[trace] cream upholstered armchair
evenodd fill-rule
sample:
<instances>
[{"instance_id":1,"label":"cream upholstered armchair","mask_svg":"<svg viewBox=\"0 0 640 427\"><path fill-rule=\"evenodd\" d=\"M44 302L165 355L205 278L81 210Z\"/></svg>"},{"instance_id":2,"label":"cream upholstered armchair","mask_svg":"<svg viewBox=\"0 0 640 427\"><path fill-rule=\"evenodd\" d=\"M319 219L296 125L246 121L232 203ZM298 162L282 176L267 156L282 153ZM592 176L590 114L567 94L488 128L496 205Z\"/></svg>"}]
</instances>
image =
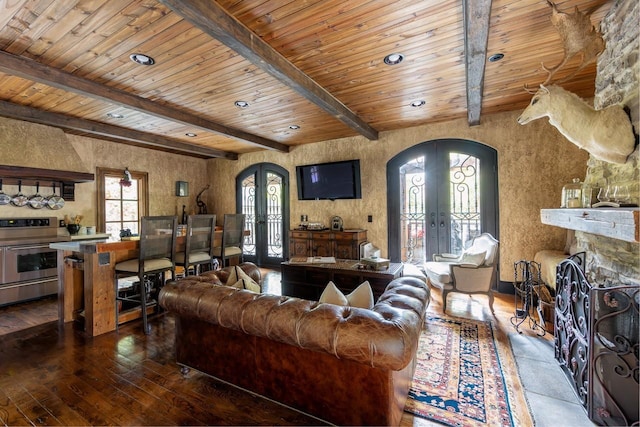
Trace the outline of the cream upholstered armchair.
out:
<instances>
[{"instance_id":1,"label":"cream upholstered armchair","mask_svg":"<svg viewBox=\"0 0 640 427\"><path fill-rule=\"evenodd\" d=\"M428 283L442 290L443 313L445 312L447 295L451 292L458 292L470 294L480 293L488 295L491 312L494 313L493 306L493 295L491 287L497 267L499 242L489 233L484 233L471 240L470 244L460 255L446 254L437 254L433 256L433 261L425 263L425 272L427 276Z\"/></svg>"}]
</instances>

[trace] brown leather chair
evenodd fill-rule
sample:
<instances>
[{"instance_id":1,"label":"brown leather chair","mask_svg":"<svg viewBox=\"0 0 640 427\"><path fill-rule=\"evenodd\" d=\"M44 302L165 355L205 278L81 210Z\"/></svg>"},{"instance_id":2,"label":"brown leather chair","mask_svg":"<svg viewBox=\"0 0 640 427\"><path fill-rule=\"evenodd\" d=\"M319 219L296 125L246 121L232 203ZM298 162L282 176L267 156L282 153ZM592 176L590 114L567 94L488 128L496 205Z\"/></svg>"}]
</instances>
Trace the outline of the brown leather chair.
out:
<instances>
[{"instance_id":1,"label":"brown leather chair","mask_svg":"<svg viewBox=\"0 0 640 427\"><path fill-rule=\"evenodd\" d=\"M223 235L220 247L214 248L213 255L221 260L221 266L227 266L229 258L238 257L241 263L243 260L244 229L245 223L245 214L224 214L223 231Z\"/></svg>"},{"instance_id":2,"label":"brown leather chair","mask_svg":"<svg viewBox=\"0 0 640 427\"><path fill-rule=\"evenodd\" d=\"M213 256L216 215L189 215L187 218L187 226L184 251L176 253L176 265L184 267L185 272L185 276L192 274L196 275L200 273L200 268L208 265L210 270L214 270L214 262L215 258Z\"/></svg>"},{"instance_id":3,"label":"brown leather chair","mask_svg":"<svg viewBox=\"0 0 640 427\"><path fill-rule=\"evenodd\" d=\"M121 310L140 309L142 313L144 331L147 335L150 331L147 318L147 308L155 304L160 288L165 284L165 272L171 272L171 279L175 281L175 263L177 216L148 216L141 219L141 226L139 250L139 257L116 263L115 268L116 312L116 328L119 324L119 318ZM137 275L137 280L131 286L119 287L119 279L123 277ZM152 294L156 296L155 300Z\"/></svg>"}]
</instances>

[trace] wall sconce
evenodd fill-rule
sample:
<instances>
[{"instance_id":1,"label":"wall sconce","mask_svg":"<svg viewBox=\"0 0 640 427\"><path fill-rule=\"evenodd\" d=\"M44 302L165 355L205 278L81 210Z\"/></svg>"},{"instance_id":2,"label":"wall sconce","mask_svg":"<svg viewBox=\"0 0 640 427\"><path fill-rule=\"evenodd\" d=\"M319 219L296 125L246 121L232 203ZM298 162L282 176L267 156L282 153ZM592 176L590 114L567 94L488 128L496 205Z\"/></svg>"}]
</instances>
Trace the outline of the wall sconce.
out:
<instances>
[{"instance_id":1,"label":"wall sconce","mask_svg":"<svg viewBox=\"0 0 640 427\"><path fill-rule=\"evenodd\" d=\"M182 181L176 181L176 196L181 197L187 197L189 194L189 189L188 182Z\"/></svg>"}]
</instances>

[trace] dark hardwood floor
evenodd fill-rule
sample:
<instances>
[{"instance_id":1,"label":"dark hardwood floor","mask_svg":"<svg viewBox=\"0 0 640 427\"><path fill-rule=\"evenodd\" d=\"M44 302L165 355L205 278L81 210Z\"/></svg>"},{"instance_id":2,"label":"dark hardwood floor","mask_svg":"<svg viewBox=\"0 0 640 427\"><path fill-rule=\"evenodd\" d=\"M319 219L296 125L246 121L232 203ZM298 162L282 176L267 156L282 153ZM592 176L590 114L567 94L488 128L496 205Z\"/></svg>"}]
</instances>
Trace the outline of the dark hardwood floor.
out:
<instances>
[{"instance_id":1,"label":"dark hardwood floor","mask_svg":"<svg viewBox=\"0 0 640 427\"><path fill-rule=\"evenodd\" d=\"M153 317L151 335L145 337L138 321L121 327L119 332L88 338L74 329L72 323L59 328L56 323L48 323L0 337L0 425L268 425L319 425L317 420L194 371L183 378L175 361L173 347L174 321L170 313Z\"/></svg>"},{"instance_id":2,"label":"dark hardwood floor","mask_svg":"<svg viewBox=\"0 0 640 427\"><path fill-rule=\"evenodd\" d=\"M44 323L56 321L58 319L57 296L53 295L37 300L0 307L0 336L36 326Z\"/></svg>"}]
</instances>

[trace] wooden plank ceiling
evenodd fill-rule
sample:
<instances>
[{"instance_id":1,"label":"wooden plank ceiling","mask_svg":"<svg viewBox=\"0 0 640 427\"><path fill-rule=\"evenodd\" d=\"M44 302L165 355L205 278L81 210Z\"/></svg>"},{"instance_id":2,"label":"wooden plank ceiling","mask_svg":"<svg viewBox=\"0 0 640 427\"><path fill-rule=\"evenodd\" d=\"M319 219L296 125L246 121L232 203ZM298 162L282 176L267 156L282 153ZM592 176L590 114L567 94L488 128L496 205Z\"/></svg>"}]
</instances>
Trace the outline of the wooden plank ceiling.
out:
<instances>
[{"instance_id":1,"label":"wooden plank ceiling","mask_svg":"<svg viewBox=\"0 0 640 427\"><path fill-rule=\"evenodd\" d=\"M0 116L54 125L73 133L202 157L237 158L237 154L266 149L285 152L297 145L359 135L373 141L381 132L466 117L470 125L481 123L483 115L524 108L532 96L523 90L524 84L535 87L547 78L540 64L554 65L562 61L563 49L559 35L550 22L551 9L545 0L445 0L437 1L393 0L218 0L17 0L0 2ZM571 14L575 8L592 12L591 19L596 28L611 6L612 0L570 0L556 3L560 10ZM584 98L593 97L596 67L592 63L562 86ZM129 57L138 52L154 58L154 65L135 64ZM385 55L401 52L405 59L397 65L384 64ZM557 74L558 79L571 73L579 64L578 57ZM485 59L496 52L505 55L500 62L490 62ZM236 100L248 103L246 108L236 107ZM422 107L410 105L424 100Z\"/></svg>"}]
</instances>

